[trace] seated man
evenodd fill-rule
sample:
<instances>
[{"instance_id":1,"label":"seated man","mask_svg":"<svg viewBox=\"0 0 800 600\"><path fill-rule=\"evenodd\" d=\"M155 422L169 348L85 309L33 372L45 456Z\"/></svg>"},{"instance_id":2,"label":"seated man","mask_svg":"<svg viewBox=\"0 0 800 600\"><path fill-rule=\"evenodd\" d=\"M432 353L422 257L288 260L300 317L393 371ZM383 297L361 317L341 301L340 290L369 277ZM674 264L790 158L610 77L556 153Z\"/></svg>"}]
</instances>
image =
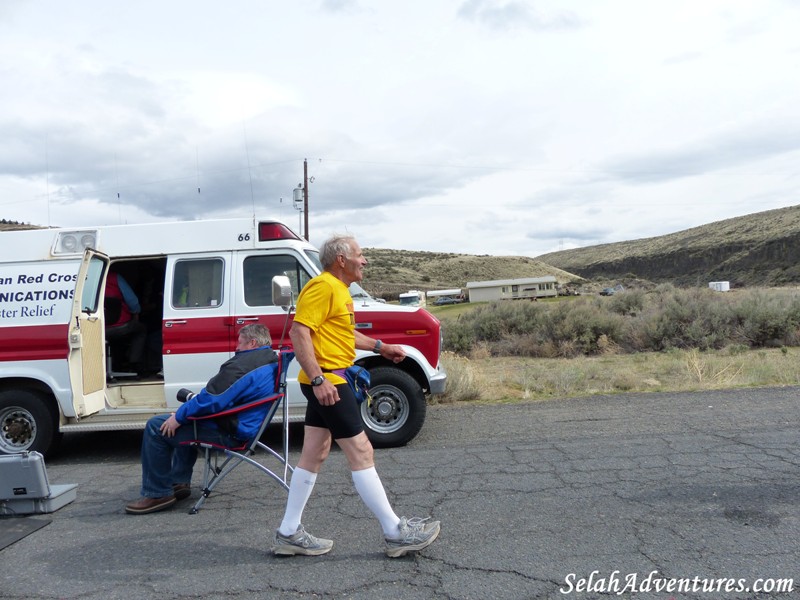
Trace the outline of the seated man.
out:
<instances>
[{"instance_id":1,"label":"seated man","mask_svg":"<svg viewBox=\"0 0 800 600\"><path fill-rule=\"evenodd\" d=\"M168 508L178 500L189 497L192 472L197 458L197 449L180 443L193 439L229 445L252 439L257 433L270 404L265 404L239 414L237 419L220 422L210 419L197 422L197 437L189 417L211 414L274 394L278 363L276 353L271 349L270 331L261 324L249 324L240 329L236 354L222 365L219 371L198 394L192 396L173 414L157 415L149 419L144 431L142 447L142 473L141 498L126 505L126 512L132 514L147 514Z\"/></svg>"},{"instance_id":2,"label":"seated man","mask_svg":"<svg viewBox=\"0 0 800 600\"><path fill-rule=\"evenodd\" d=\"M106 340L110 342L116 342L120 340L127 342L127 352L128 368L140 373L144 370L144 354L147 335L147 328L139 319L141 308L138 298L128 282L118 273L111 271L107 277L105 292L105 309L106 315L105 332Z\"/></svg>"}]
</instances>

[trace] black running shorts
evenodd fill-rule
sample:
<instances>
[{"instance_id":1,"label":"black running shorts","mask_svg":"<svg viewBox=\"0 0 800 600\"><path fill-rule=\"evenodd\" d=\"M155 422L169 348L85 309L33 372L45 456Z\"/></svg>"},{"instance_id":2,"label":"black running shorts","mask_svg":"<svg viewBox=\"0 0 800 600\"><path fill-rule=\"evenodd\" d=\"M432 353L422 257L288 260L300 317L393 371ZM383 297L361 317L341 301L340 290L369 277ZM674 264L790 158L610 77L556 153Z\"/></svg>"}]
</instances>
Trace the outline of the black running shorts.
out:
<instances>
[{"instance_id":1,"label":"black running shorts","mask_svg":"<svg viewBox=\"0 0 800 600\"><path fill-rule=\"evenodd\" d=\"M301 389L307 400L307 407L305 419L305 425L329 429L334 439L344 439L353 437L363 431L363 424L361 419L359 406L351 389L348 384L342 384L336 385L340 400L331 406L322 406L318 401L311 385L301 383Z\"/></svg>"}]
</instances>

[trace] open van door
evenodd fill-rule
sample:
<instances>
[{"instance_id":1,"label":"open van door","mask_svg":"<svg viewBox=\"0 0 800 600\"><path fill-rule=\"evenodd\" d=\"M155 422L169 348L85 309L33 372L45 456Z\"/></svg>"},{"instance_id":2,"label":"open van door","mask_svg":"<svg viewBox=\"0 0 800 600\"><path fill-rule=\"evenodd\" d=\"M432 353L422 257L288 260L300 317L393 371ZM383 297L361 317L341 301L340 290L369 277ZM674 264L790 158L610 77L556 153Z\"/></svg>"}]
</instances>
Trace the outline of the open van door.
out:
<instances>
[{"instance_id":1,"label":"open van door","mask_svg":"<svg viewBox=\"0 0 800 600\"><path fill-rule=\"evenodd\" d=\"M74 409L76 416L81 417L96 413L105 407L105 388L106 384L105 361L105 342L103 300L106 279L110 262L107 256L91 249L87 249L84 254L78 276L73 301L69 331L69 367Z\"/></svg>"}]
</instances>

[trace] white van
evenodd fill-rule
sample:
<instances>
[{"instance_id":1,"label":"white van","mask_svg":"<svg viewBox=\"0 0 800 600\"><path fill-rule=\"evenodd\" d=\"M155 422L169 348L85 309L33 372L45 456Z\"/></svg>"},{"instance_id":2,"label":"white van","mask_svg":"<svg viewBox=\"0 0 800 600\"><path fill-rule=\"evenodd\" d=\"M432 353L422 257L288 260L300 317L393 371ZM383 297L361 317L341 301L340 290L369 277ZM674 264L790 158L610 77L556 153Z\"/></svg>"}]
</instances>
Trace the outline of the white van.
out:
<instances>
[{"instance_id":1,"label":"white van","mask_svg":"<svg viewBox=\"0 0 800 600\"><path fill-rule=\"evenodd\" d=\"M34 450L47 453L63 432L142 429L149 416L177 409L176 393L181 387L198 391L234 352L239 327L256 321L270 328L274 345L289 345L286 309L272 304L272 277L278 275L289 276L295 296L321 269L317 250L281 222L250 219L222 220L1 232L0 245L0 454ZM370 337L404 345L408 358L396 365L370 352L358 351L357 362L371 371L373 402L361 406L366 431L376 448L404 445L418 433L425 419L426 394L443 393L447 376L439 363L441 339L440 322L424 309L380 304L355 284L352 288L358 329ZM142 321L147 327L145 358L148 373L124 372L124 343L106 344L104 294L110 269L123 276L139 297ZM299 368L294 360L289 372L289 420L303 421L306 403L295 380Z\"/></svg>"}]
</instances>

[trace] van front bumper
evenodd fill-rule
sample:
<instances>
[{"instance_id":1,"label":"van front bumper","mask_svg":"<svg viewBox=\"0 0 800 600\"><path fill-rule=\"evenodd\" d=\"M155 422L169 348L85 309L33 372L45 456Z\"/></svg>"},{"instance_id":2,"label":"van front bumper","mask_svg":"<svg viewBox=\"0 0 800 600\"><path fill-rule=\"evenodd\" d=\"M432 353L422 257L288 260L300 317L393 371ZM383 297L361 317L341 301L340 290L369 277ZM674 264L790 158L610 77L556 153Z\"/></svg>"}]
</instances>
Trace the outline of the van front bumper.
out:
<instances>
[{"instance_id":1,"label":"van front bumper","mask_svg":"<svg viewBox=\"0 0 800 600\"><path fill-rule=\"evenodd\" d=\"M443 368L439 367L436 374L430 378L429 394L442 394L445 392L446 388L447 375Z\"/></svg>"}]
</instances>

